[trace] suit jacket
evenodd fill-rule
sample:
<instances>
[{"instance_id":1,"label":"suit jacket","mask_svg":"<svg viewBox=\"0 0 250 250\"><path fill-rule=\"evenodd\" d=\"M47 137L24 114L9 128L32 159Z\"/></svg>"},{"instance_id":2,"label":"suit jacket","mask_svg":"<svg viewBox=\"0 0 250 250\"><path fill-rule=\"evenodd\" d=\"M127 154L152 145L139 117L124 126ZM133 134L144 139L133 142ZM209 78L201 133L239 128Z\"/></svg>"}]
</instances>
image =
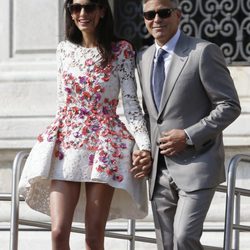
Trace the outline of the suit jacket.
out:
<instances>
[{"instance_id":1,"label":"suit jacket","mask_svg":"<svg viewBox=\"0 0 250 250\"><path fill-rule=\"evenodd\" d=\"M162 132L174 129L185 129L191 138L195 146L187 146L184 151L172 157L165 157L165 161L170 174L177 185L179 187L185 191L193 191L201 189L214 187L225 180L224 155L224 148L223 144L222 131L239 116L241 109L237 93L232 79L228 70L222 53L218 46L207 41L187 36L182 32L176 45L168 74L164 84L160 106L158 113L155 106L151 89L151 81L155 48L155 44L144 51L140 52L137 57L137 66L143 97L143 105L148 126L152 145L153 167L149 181L149 191L151 199L153 194L157 172L157 168L159 149L156 143Z\"/></svg>"}]
</instances>

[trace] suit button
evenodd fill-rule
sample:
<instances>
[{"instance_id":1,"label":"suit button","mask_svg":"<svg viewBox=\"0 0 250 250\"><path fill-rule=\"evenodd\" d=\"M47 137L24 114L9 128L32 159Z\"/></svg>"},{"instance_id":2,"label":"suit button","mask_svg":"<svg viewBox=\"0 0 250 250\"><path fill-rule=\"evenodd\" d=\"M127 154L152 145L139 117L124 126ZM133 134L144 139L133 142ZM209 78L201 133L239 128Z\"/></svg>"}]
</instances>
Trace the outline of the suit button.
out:
<instances>
[{"instance_id":1,"label":"suit button","mask_svg":"<svg viewBox=\"0 0 250 250\"><path fill-rule=\"evenodd\" d=\"M161 118L160 117L157 121L157 124L162 124L163 123L163 119Z\"/></svg>"}]
</instances>

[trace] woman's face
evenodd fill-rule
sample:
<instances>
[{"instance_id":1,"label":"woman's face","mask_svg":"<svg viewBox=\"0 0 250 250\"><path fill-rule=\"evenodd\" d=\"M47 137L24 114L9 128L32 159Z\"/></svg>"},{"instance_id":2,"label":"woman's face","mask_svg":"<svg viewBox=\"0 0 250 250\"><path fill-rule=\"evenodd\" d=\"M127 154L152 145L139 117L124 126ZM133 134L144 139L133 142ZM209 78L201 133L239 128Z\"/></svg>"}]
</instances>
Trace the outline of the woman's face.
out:
<instances>
[{"instance_id":1,"label":"woman's face","mask_svg":"<svg viewBox=\"0 0 250 250\"><path fill-rule=\"evenodd\" d=\"M73 20L75 24L81 32L86 33L93 33L94 35L97 26L101 18L103 18L105 13L104 9L100 7L100 6L93 3L88 0L73 0L73 2L70 8L71 15Z\"/></svg>"}]
</instances>

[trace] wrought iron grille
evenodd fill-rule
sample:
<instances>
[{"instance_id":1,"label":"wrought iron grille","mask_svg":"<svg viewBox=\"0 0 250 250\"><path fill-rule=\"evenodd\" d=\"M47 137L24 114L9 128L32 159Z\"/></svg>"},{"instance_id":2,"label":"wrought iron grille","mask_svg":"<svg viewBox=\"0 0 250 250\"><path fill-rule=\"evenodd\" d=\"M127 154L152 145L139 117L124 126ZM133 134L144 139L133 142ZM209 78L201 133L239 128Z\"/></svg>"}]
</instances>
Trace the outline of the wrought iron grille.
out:
<instances>
[{"instance_id":1,"label":"wrought iron grille","mask_svg":"<svg viewBox=\"0 0 250 250\"><path fill-rule=\"evenodd\" d=\"M218 44L222 50L228 64L231 65L250 65L250 0L180 0L180 6L183 14L180 27L186 34L202 38ZM116 23L115 29L118 36L123 37L133 42L136 49L152 44L153 40L146 30L142 16L141 0L114 0L114 15Z\"/></svg>"}]
</instances>

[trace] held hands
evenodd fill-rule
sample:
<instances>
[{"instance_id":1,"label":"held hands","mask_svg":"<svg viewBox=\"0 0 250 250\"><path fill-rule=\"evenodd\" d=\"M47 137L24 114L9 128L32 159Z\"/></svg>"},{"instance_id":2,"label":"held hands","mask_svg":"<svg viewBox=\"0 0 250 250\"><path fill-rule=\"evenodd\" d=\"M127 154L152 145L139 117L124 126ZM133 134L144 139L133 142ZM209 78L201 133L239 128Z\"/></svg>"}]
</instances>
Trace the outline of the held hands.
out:
<instances>
[{"instance_id":1,"label":"held hands","mask_svg":"<svg viewBox=\"0 0 250 250\"><path fill-rule=\"evenodd\" d=\"M184 150L186 146L186 135L184 130L178 129L175 129L165 132L162 133L162 137L160 138L158 142L159 142L160 153L167 156L173 156Z\"/></svg>"},{"instance_id":2,"label":"held hands","mask_svg":"<svg viewBox=\"0 0 250 250\"><path fill-rule=\"evenodd\" d=\"M152 165L152 160L150 151L142 150L137 150L133 152L132 156L133 162L133 166L130 171L134 174L134 178L138 179L143 178L149 175L151 171Z\"/></svg>"},{"instance_id":3,"label":"held hands","mask_svg":"<svg viewBox=\"0 0 250 250\"><path fill-rule=\"evenodd\" d=\"M184 130L180 129L175 129L162 133L162 137L158 140L158 145L160 149L160 153L167 156L173 156L184 150L186 147L186 135ZM150 174L152 167L152 162L151 153L148 151L144 150L140 151L141 150L138 150L134 151L132 156L133 162L133 166L130 171L133 173L135 178L139 179L147 176Z\"/></svg>"}]
</instances>

